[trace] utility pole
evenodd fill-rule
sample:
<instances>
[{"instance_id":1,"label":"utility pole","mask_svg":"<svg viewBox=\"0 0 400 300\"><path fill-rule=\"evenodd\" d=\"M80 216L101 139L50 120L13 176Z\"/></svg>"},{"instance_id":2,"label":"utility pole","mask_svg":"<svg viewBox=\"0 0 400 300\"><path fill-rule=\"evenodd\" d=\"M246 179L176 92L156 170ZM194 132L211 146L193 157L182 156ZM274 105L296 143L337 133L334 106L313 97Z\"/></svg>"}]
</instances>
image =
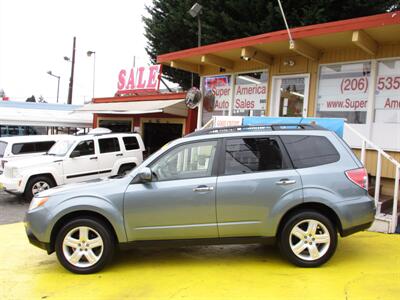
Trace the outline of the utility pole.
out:
<instances>
[{"instance_id":1,"label":"utility pole","mask_svg":"<svg viewBox=\"0 0 400 300\"><path fill-rule=\"evenodd\" d=\"M71 74L69 83L68 98L67 102L68 104L72 104L73 85L74 73L75 59L76 41L76 37L74 37L73 40L73 49L71 65Z\"/></svg>"}]
</instances>

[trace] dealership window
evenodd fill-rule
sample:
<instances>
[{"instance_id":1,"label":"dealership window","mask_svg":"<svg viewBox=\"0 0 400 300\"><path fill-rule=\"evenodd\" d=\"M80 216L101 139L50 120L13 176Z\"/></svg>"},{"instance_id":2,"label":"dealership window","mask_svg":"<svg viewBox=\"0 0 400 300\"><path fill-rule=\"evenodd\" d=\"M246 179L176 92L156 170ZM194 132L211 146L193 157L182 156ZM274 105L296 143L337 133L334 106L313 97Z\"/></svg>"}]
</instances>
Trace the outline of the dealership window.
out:
<instances>
[{"instance_id":1,"label":"dealership window","mask_svg":"<svg viewBox=\"0 0 400 300\"><path fill-rule=\"evenodd\" d=\"M219 75L217 76L203 77L203 121L203 125L210 120L212 116L225 116L229 115L230 105L232 97L231 84L231 75ZM214 100L212 97L208 97L213 94L214 96Z\"/></svg>"},{"instance_id":2,"label":"dealership window","mask_svg":"<svg viewBox=\"0 0 400 300\"><path fill-rule=\"evenodd\" d=\"M235 78L233 105L233 115L246 116L261 116L265 115L266 108L267 90L268 73L264 71L265 72L256 72L237 74Z\"/></svg>"},{"instance_id":3,"label":"dealership window","mask_svg":"<svg viewBox=\"0 0 400 300\"><path fill-rule=\"evenodd\" d=\"M345 118L348 123L362 124L366 124L367 104L369 83L371 67L371 62L361 62L357 63L326 65L320 67L316 115L319 117L330 117Z\"/></svg>"},{"instance_id":4,"label":"dealership window","mask_svg":"<svg viewBox=\"0 0 400 300\"><path fill-rule=\"evenodd\" d=\"M107 119L100 119L99 122L99 127L111 129L110 130L113 132L132 132L132 120L127 120Z\"/></svg>"},{"instance_id":5,"label":"dealership window","mask_svg":"<svg viewBox=\"0 0 400 300\"><path fill-rule=\"evenodd\" d=\"M400 123L400 60L385 60L378 62L377 80L375 94L375 123Z\"/></svg>"}]
</instances>

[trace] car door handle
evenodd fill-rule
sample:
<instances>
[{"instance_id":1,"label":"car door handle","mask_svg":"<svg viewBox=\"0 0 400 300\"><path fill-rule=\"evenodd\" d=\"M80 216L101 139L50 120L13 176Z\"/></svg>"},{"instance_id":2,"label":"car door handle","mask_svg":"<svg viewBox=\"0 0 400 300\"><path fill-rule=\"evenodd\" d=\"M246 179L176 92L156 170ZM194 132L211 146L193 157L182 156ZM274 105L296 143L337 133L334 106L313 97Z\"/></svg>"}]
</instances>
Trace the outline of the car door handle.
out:
<instances>
[{"instance_id":1,"label":"car door handle","mask_svg":"<svg viewBox=\"0 0 400 300\"><path fill-rule=\"evenodd\" d=\"M282 179L281 180L276 182L277 185L290 185L296 183L296 180Z\"/></svg>"},{"instance_id":2,"label":"car door handle","mask_svg":"<svg viewBox=\"0 0 400 300\"><path fill-rule=\"evenodd\" d=\"M97 160L99 158L95 157L91 157L90 160Z\"/></svg>"},{"instance_id":3,"label":"car door handle","mask_svg":"<svg viewBox=\"0 0 400 300\"><path fill-rule=\"evenodd\" d=\"M123 154L121 153L117 154L115 155L117 156L123 156Z\"/></svg>"},{"instance_id":4,"label":"car door handle","mask_svg":"<svg viewBox=\"0 0 400 300\"><path fill-rule=\"evenodd\" d=\"M193 189L193 192L202 192L213 191L214 188L211 185L211 187L203 185L199 186Z\"/></svg>"}]
</instances>

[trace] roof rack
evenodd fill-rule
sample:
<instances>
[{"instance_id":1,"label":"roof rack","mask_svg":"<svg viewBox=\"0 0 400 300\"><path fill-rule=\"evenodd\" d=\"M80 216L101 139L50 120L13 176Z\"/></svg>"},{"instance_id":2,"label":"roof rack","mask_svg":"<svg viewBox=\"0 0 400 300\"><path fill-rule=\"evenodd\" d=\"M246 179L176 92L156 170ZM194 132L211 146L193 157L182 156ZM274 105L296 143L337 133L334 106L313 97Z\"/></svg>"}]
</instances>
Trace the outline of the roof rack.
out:
<instances>
[{"instance_id":1,"label":"roof rack","mask_svg":"<svg viewBox=\"0 0 400 300\"><path fill-rule=\"evenodd\" d=\"M198 136L208 134L213 134L234 132L238 132L261 131L266 131L289 130L326 130L326 129L317 125L309 124L297 124L284 123L280 124L263 124L251 125L239 126L217 127L204 129L196 131L185 136L187 137Z\"/></svg>"}]
</instances>

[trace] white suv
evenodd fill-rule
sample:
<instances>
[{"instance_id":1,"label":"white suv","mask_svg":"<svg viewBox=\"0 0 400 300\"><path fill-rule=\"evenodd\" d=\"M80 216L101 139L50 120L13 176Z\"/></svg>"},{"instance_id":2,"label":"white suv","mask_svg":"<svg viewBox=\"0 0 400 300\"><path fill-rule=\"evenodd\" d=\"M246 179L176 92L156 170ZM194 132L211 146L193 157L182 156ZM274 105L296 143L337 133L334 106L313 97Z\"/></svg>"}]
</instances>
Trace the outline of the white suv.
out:
<instances>
[{"instance_id":1,"label":"white suv","mask_svg":"<svg viewBox=\"0 0 400 300\"><path fill-rule=\"evenodd\" d=\"M0 138L0 175L2 174L4 167L7 162L34 156L38 156L43 154L47 152L61 137L60 135L33 135L29 136L22 136L4 137Z\"/></svg>"},{"instance_id":2,"label":"white suv","mask_svg":"<svg viewBox=\"0 0 400 300\"><path fill-rule=\"evenodd\" d=\"M3 173L0 177L0 182L3 186L5 191L15 194L24 194L25 198L30 200L34 194L52 187L64 184L85 181L125 173L142 163L143 158L144 144L139 134L124 133L118 133L112 134L109 133L105 134L93 134L78 136L64 136L49 150L47 154L42 156L24 159L6 164Z\"/></svg>"}]
</instances>

